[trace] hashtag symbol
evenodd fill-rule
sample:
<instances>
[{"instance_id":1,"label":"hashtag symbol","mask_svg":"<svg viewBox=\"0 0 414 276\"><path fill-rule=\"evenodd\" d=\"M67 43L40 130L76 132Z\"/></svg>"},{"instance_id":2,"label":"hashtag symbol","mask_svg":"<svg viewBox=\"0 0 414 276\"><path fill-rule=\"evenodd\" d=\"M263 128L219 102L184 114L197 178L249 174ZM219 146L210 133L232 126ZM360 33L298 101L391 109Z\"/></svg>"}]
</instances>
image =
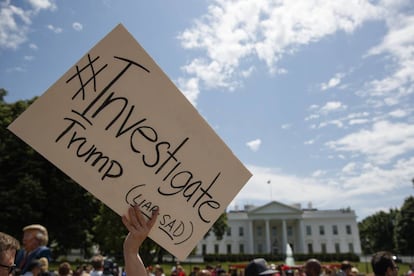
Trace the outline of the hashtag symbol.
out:
<instances>
[{"instance_id":1,"label":"hashtag symbol","mask_svg":"<svg viewBox=\"0 0 414 276\"><path fill-rule=\"evenodd\" d=\"M72 97L72 101L73 100L79 95L81 95L83 101L85 98L85 89L88 84L92 82L93 82L93 89L95 93L96 91L96 76L105 69L108 65L108 64L103 65L103 66L96 71L94 67L94 63L101 57L98 56L92 60L91 57L88 53L88 62L85 66L81 67L80 68L77 64L75 67L76 69L76 73L69 78L66 82L67 83L77 78L79 80L80 86L80 87L75 93ZM83 77L86 73L85 69L90 69L92 75L84 80Z\"/></svg>"}]
</instances>

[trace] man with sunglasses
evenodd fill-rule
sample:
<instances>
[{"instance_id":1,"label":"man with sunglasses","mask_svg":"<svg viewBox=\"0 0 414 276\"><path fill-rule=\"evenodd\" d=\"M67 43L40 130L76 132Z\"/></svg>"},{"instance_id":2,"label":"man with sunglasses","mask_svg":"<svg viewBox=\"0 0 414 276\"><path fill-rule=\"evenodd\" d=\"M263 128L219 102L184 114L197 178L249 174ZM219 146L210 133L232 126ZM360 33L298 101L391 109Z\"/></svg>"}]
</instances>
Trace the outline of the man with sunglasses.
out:
<instances>
[{"instance_id":1,"label":"man with sunglasses","mask_svg":"<svg viewBox=\"0 0 414 276\"><path fill-rule=\"evenodd\" d=\"M371 260L371 263L375 276L398 276L398 265L397 267L394 261L393 256L390 252L385 251L381 251L374 254Z\"/></svg>"},{"instance_id":2,"label":"man with sunglasses","mask_svg":"<svg viewBox=\"0 0 414 276\"><path fill-rule=\"evenodd\" d=\"M20 245L18 241L13 237L9 235L2 232L0 232L0 276L7 276L13 273L15 266L14 262L15 260L16 251L20 248Z\"/></svg>"}]
</instances>

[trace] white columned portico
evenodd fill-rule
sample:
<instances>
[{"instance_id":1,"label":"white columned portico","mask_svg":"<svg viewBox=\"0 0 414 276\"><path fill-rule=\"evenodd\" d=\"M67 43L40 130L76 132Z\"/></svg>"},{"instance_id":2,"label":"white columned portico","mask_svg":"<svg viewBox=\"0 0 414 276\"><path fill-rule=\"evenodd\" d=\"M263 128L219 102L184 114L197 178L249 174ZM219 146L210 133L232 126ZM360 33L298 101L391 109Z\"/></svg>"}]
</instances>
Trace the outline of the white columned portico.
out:
<instances>
[{"instance_id":1,"label":"white columned portico","mask_svg":"<svg viewBox=\"0 0 414 276\"><path fill-rule=\"evenodd\" d=\"M269 219L266 219L265 222L265 228L266 238L266 242L267 246L266 247L267 253L271 253L271 245L270 234L270 230Z\"/></svg>"},{"instance_id":2,"label":"white columned portico","mask_svg":"<svg viewBox=\"0 0 414 276\"><path fill-rule=\"evenodd\" d=\"M286 220L284 219L282 219L282 254L286 254L287 244L287 237Z\"/></svg>"}]
</instances>

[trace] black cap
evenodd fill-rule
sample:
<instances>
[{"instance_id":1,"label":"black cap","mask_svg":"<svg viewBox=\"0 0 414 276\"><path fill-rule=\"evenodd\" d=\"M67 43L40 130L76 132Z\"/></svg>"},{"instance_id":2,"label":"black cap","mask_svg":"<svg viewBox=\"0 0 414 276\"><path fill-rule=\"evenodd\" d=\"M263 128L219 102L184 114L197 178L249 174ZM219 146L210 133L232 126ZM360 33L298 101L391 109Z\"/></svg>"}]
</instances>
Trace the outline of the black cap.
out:
<instances>
[{"instance_id":1,"label":"black cap","mask_svg":"<svg viewBox=\"0 0 414 276\"><path fill-rule=\"evenodd\" d=\"M246 266L244 275L247 276L252 276L267 275L271 275L276 273L278 271L273 270L269 268L265 259L261 258L258 258L253 260Z\"/></svg>"}]
</instances>

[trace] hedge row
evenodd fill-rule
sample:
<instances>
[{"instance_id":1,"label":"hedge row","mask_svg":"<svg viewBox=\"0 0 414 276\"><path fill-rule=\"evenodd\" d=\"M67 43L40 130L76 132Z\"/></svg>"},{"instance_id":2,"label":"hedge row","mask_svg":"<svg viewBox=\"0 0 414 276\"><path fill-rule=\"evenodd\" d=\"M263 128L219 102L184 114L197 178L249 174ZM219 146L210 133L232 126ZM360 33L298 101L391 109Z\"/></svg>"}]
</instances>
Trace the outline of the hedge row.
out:
<instances>
[{"instance_id":1,"label":"hedge row","mask_svg":"<svg viewBox=\"0 0 414 276\"><path fill-rule=\"evenodd\" d=\"M204 262L247 262L255 258L263 258L269 261L285 262L286 255L280 254L274 255L276 254L208 254L204 256ZM351 262L359 262L359 256L353 253L336 253L332 254L324 253L315 253L311 254L294 254L293 257L295 261L304 262L311 258L315 258L322 262L342 262L343 260L347 260Z\"/></svg>"}]
</instances>

